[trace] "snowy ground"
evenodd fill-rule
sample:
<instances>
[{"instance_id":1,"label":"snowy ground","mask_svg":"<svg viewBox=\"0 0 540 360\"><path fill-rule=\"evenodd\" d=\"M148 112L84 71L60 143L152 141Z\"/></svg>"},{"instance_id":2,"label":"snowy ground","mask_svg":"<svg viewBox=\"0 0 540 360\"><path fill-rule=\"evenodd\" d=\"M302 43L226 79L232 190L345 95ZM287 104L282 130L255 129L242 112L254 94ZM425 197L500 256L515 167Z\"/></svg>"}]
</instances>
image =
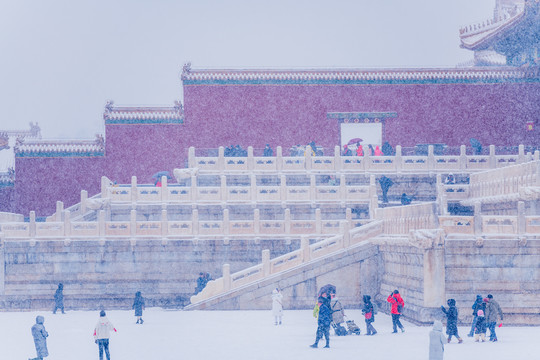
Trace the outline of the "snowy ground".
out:
<instances>
[{"instance_id":1,"label":"snowy ground","mask_svg":"<svg viewBox=\"0 0 540 360\"><path fill-rule=\"evenodd\" d=\"M405 333L391 334L391 318L379 313L374 324L379 333L374 336L365 336L365 324L359 310L346 310L347 316L358 324L363 332L361 336L336 337L331 331L331 349L313 349L308 346L314 342L316 323L311 311L285 311L283 325L275 327L270 311L170 311L154 308L144 311L145 325L137 325L132 311L108 311L107 316L119 331L111 337L110 349L112 360L221 359L263 359L282 360L293 359L328 360L330 355L334 359L386 359L413 360L427 359L429 327L418 327L404 321ZM92 333L99 316L98 311L68 311L65 315L42 312L0 312L0 360L26 359L35 357L35 350L30 331L37 315L45 316L45 326L50 335L48 339L49 360L93 360L98 359L98 349L93 340ZM445 359L490 359L525 359L537 356L540 327L503 327L498 329L499 343L476 343L466 335L469 329L463 327L459 330L464 340L463 344L452 343L445 346Z\"/></svg>"}]
</instances>

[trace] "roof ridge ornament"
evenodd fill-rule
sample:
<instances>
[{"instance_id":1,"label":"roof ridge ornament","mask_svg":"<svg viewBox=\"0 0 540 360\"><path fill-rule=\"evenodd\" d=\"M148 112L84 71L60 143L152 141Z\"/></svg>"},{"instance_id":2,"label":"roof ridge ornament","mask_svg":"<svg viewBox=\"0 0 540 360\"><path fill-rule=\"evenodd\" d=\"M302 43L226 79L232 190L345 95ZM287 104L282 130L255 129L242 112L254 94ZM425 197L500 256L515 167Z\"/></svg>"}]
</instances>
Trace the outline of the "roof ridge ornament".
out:
<instances>
[{"instance_id":1,"label":"roof ridge ornament","mask_svg":"<svg viewBox=\"0 0 540 360\"><path fill-rule=\"evenodd\" d=\"M182 70L181 79L184 80L191 71L191 62L188 62L183 65Z\"/></svg>"}]
</instances>

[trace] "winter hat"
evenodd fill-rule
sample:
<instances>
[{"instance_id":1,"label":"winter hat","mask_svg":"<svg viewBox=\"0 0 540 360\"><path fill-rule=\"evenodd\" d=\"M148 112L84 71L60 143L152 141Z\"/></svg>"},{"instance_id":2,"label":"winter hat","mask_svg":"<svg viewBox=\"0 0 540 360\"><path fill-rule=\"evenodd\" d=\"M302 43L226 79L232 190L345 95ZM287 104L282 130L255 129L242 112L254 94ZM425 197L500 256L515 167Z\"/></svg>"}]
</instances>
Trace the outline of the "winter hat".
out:
<instances>
[{"instance_id":1,"label":"winter hat","mask_svg":"<svg viewBox=\"0 0 540 360\"><path fill-rule=\"evenodd\" d=\"M484 313L483 310L480 309L479 311L478 309L477 316L481 317L484 317Z\"/></svg>"},{"instance_id":2,"label":"winter hat","mask_svg":"<svg viewBox=\"0 0 540 360\"><path fill-rule=\"evenodd\" d=\"M399 291L397 289L392 292L395 294L399 294Z\"/></svg>"},{"instance_id":3,"label":"winter hat","mask_svg":"<svg viewBox=\"0 0 540 360\"><path fill-rule=\"evenodd\" d=\"M493 297L493 295L489 294L488 293L487 298L492 299Z\"/></svg>"},{"instance_id":4,"label":"winter hat","mask_svg":"<svg viewBox=\"0 0 540 360\"><path fill-rule=\"evenodd\" d=\"M105 317L106 315L105 311L103 310L101 310L100 313L100 317Z\"/></svg>"}]
</instances>

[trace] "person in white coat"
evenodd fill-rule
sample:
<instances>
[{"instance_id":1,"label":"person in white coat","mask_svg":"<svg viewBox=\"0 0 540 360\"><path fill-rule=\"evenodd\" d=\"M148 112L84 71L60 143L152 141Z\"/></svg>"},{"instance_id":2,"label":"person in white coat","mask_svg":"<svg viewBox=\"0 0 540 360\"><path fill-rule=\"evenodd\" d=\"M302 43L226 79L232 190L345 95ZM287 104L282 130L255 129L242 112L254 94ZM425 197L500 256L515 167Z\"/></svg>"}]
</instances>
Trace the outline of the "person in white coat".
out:
<instances>
[{"instance_id":1,"label":"person in white coat","mask_svg":"<svg viewBox=\"0 0 540 360\"><path fill-rule=\"evenodd\" d=\"M99 347L99 359L103 360L103 353L104 351L108 360L110 360L109 343L110 331L118 332L117 331L111 322L107 319L105 311L101 310L100 314L100 318L95 327L94 332L94 338Z\"/></svg>"},{"instance_id":2,"label":"person in white coat","mask_svg":"<svg viewBox=\"0 0 540 360\"><path fill-rule=\"evenodd\" d=\"M442 331L443 327L442 323L439 320L434 321L433 330L430 331L429 336L430 341L429 346L429 360L443 360L444 350L444 346L447 341L445 336Z\"/></svg>"},{"instance_id":3,"label":"person in white coat","mask_svg":"<svg viewBox=\"0 0 540 360\"><path fill-rule=\"evenodd\" d=\"M281 325L282 323L283 308L282 301L283 296L278 288L277 288L273 290L272 295L272 311L275 321L275 325Z\"/></svg>"}]
</instances>

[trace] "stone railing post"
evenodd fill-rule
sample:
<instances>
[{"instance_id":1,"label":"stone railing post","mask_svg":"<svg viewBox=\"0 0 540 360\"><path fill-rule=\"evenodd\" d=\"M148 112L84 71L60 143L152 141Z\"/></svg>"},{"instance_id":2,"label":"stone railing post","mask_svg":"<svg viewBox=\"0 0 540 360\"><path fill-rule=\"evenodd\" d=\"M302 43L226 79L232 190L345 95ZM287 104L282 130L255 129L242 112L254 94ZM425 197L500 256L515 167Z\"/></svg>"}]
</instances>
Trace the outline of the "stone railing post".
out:
<instances>
[{"instance_id":1,"label":"stone railing post","mask_svg":"<svg viewBox=\"0 0 540 360\"><path fill-rule=\"evenodd\" d=\"M168 216L167 211L166 209L162 209L161 214L161 234L163 238L167 237L168 235Z\"/></svg>"},{"instance_id":2,"label":"stone railing post","mask_svg":"<svg viewBox=\"0 0 540 360\"><path fill-rule=\"evenodd\" d=\"M339 200L341 204L345 204L347 200L347 193L346 178L345 174L341 174L340 176L339 193Z\"/></svg>"},{"instance_id":3,"label":"stone railing post","mask_svg":"<svg viewBox=\"0 0 540 360\"><path fill-rule=\"evenodd\" d=\"M225 147L221 146L218 149L218 170L219 172L223 172L225 167L225 163L224 148Z\"/></svg>"},{"instance_id":4,"label":"stone railing post","mask_svg":"<svg viewBox=\"0 0 540 360\"><path fill-rule=\"evenodd\" d=\"M260 210L257 208L255 208L254 211L254 223L253 225L255 234L259 234L260 232Z\"/></svg>"},{"instance_id":5,"label":"stone railing post","mask_svg":"<svg viewBox=\"0 0 540 360\"><path fill-rule=\"evenodd\" d=\"M477 201L477 202L474 203L474 231L475 235L481 235L483 232L482 216L481 209L481 203Z\"/></svg>"},{"instance_id":6,"label":"stone railing post","mask_svg":"<svg viewBox=\"0 0 540 360\"><path fill-rule=\"evenodd\" d=\"M345 212L345 217L346 221L349 223L350 229L352 226L352 209L348 207Z\"/></svg>"},{"instance_id":7,"label":"stone railing post","mask_svg":"<svg viewBox=\"0 0 540 360\"><path fill-rule=\"evenodd\" d=\"M69 210L65 210L64 213L64 235L67 239L68 238L71 236L71 225L70 212Z\"/></svg>"},{"instance_id":8,"label":"stone railing post","mask_svg":"<svg viewBox=\"0 0 540 360\"><path fill-rule=\"evenodd\" d=\"M518 159L517 163L520 164L526 162L525 151L524 145L522 144L521 143L518 147Z\"/></svg>"},{"instance_id":9,"label":"stone railing post","mask_svg":"<svg viewBox=\"0 0 540 360\"><path fill-rule=\"evenodd\" d=\"M102 197L108 197L108 189L110 186L110 181L106 176L102 176L101 179L101 191Z\"/></svg>"},{"instance_id":10,"label":"stone railing post","mask_svg":"<svg viewBox=\"0 0 540 360\"><path fill-rule=\"evenodd\" d=\"M461 170L463 170L467 169L468 165L468 159L466 153L466 147L465 145L461 145L460 147L459 166Z\"/></svg>"},{"instance_id":11,"label":"stone railing post","mask_svg":"<svg viewBox=\"0 0 540 360\"><path fill-rule=\"evenodd\" d=\"M540 152L539 150L535 150L534 154L533 152L533 156L532 160L535 161L536 161L540 160Z\"/></svg>"},{"instance_id":12,"label":"stone railing post","mask_svg":"<svg viewBox=\"0 0 540 360\"><path fill-rule=\"evenodd\" d=\"M309 201L314 201L318 198L317 197L316 178L314 174L310 175L309 197Z\"/></svg>"},{"instance_id":13,"label":"stone railing post","mask_svg":"<svg viewBox=\"0 0 540 360\"><path fill-rule=\"evenodd\" d=\"M276 169L278 173L282 171L283 167L283 161L282 148L281 146L277 146L276 151Z\"/></svg>"},{"instance_id":14,"label":"stone railing post","mask_svg":"<svg viewBox=\"0 0 540 360\"><path fill-rule=\"evenodd\" d=\"M197 203L198 199L198 190L197 177L193 175L191 176L190 195L192 203Z\"/></svg>"},{"instance_id":15,"label":"stone railing post","mask_svg":"<svg viewBox=\"0 0 540 360\"><path fill-rule=\"evenodd\" d=\"M268 277L266 276L270 275L270 251L269 249L265 249L263 250L262 251L262 267L263 277Z\"/></svg>"},{"instance_id":16,"label":"stone railing post","mask_svg":"<svg viewBox=\"0 0 540 360\"><path fill-rule=\"evenodd\" d=\"M304 166L306 171L311 171L312 167L312 155L311 150L307 150L312 148L310 146L306 146L306 148L304 156Z\"/></svg>"},{"instance_id":17,"label":"stone railing post","mask_svg":"<svg viewBox=\"0 0 540 360\"><path fill-rule=\"evenodd\" d=\"M397 173L399 174L401 171L403 167L402 150L402 149L401 145L396 145L396 150L394 160L394 165Z\"/></svg>"},{"instance_id":18,"label":"stone railing post","mask_svg":"<svg viewBox=\"0 0 540 360\"><path fill-rule=\"evenodd\" d=\"M518 201L517 206L517 231L518 235L523 235L526 231L526 223L525 212L526 214L525 207L525 202L523 201Z\"/></svg>"},{"instance_id":19,"label":"stone railing post","mask_svg":"<svg viewBox=\"0 0 540 360\"><path fill-rule=\"evenodd\" d=\"M138 198L137 179L137 177L136 176L132 176L131 179L131 201L132 203L136 203Z\"/></svg>"},{"instance_id":20,"label":"stone railing post","mask_svg":"<svg viewBox=\"0 0 540 360\"><path fill-rule=\"evenodd\" d=\"M316 228L316 234L321 234L322 230L322 225L321 210L322 209L318 208L315 210Z\"/></svg>"},{"instance_id":21,"label":"stone railing post","mask_svg":"<svg viewBox=\"0 0 540 360\"><path fill-rule=\"evenodd\" d=\"M231 288L231 282L230 269L230 265L228 264L224 264L222 268L223 272L223 285L224 291L229 291Z\"/></svg>"},{"instance_id":22,"label":"stone railing post","mask_svg":"<svg viewBox=\"0 0 540 360\"><path fill-rule=\"evenodd\" d=\"M250 189L251 195L250 197L252 202L255 203L257 202L258 192L257 186L256 175L254 174L253 173L250 177Z\"/></svg>"},{"instance_id":23,"label":"stone railing post","mask_svg":"<svg viewBox=\"0 0 540 360\"><path fill-rule=\"evenodd\" d=\"M225 175L221 175L220 178L220 201L225 202L227 202L229 194L228 195L227 179Z\"/></svg>"},{"instance_id":24,"label":"stone railing post","mask_svg":"<svg viewBox=\"0 0 540 360\"><path fill-rule=\"evenodd\" d=\"M342 244L343 248L348 248L350 245L350 235L349 228L350 230L349 223L346 221L340 221L340 234L343 238L342 239Z\"/></svg>"},{"instance_id":25,"label":"stone railing post","mask_svg":"<svg viewBox=\"0 0 540 360\"><path fill-rule=\"evenodd\" d=\"M29 216L29 232L30 238L35 238L36 236L36 216L35 211L30 211Z\"/></svg>"},{"instance_id":26,"label":"stone railing post","mask_svg":"<svg viewBox=\"0 0 540 360\"><path fill-rule=\"evenodd\" d=\"M62 201L57 201L56 204L55 221L57 222L61 222L62 220L62 213L64 209L64 205Z\"/></svg>"},{"instance_id":27,"label":"stone railing post","mask_svg":"<svg viewBox=\"0 0 540 360\"><path fill-rule=\"evenodd\" d=\"M133 238L135 238L137 234L137 210L131 210L130 213L130 236Z\"/></svg>"},{"instance_id":28,"label":"stone railing post","mask_svg":"<svg viewBox=\"0 0 540 360\"><path fill-rule=\"evenodd\" d=\"M489 162L488 160L489 167L490 169L494 169L497 168L497 162L495 150L495 145L489 145Z\"/></svg>"},{"instance_id":29,"label":"stone railing post","mask_svg":"<svg viewBox=\"0 0 540 360\"><path fill-rule=\"evenodd\" d=\"M375 219L377 214L378 204L378 195L376 194L372 196L371 196L370 200L369 209L369 213L370 219Z\"/></svg>"},{"instance_id":30,"label":"stone railing post","mask_svg":"<svg viewBox=\"0 0 540 360\"><path fill-rule=\"evenodd\" d=\"M86 212L87 206L88 192L85 190L81 190L80 201L80 215L84 215ZM102 192L101 197L103 198L107 197L107 194L103 194Z\"/></svg>"},{"instance_id":31,"label":"stone railing post","mask_svg":"<svg viewBox=\"0 0 540 360\"><path fill-rule=\"evenodd\" d=\"M190 146L188 150L188 166L189 168L193 168L196 167L195 148L196 147Z\"/></svg>"},{"instance_id":32,"label":"stone railing post","mask_svg":"<svg viewBox=\"0 0 540 360\"><path fill-rule=\"evenodd\" d=\"M196 209L195 208L192 212L192 235L197 236L199 233L199 221L198 210Z\"/></svg>"},{"instance_id":33,"label":"stone railing post","mask_svg":"<svg viewBox=\"0 0 540 360\"><path fill-rule=\"evenodd\" d=\"M285 230L285 234L290 234L291 230L291 218L290 209L288 208L286 208L284 214Z\"/></svg>"},{"instance_id":34,"label":"stone railing post","mask_svg":"<svg viewBox=\"0 0 540 360\"><path fill-rule=\"evenodd\" d=\"M4 238L4 234L0 232L0 295L5 295L5 255Z\"/></svg>"},{"instance_id":35,"label":"stone railing post","mask_svg":"<svg viewBox=\"0 0 540 360\"><path fill-rule=\"evenodd\" d=\"M371 165L371 156L369 147L364 149L364 156L362 161L364 166L363 168L366 172L370 170L372 166Z\"/></svg>"},{"instance_id":36,"label":"stone railing post","mask_svg":"<svg viewBox=\"0 0 540 360\"><path fill-rule=\"evenodd\" d=\"M334 149L334 170L338 172L342 169L342 162L341 155L340 146L335 146Z\"/></svg>"},{"instance_id":37,"label":"stone railing post","mask_svg":"<svg viewBox=\"0 0 540 360\"><path fill-rule=\"evenodd\" d=\"M162 176L161 181L162 186L161 187L161 202L167 202L168 200L168 180L167 176Z\"/></svg>"},{"instance_id":38,"label":"stone railing post","mask_svg":"<svg viewBox=\"0 0 540 360\"><path fill-rule=\"evenodd\" d=\"M428 149L427 164L428 170L433 170L435 167L434 148L434 146L432 145L428 145Z\"/></svg>"},{"instance_id":39,"label":"stone railing post","mask_svg":"<svg viewBox=\"0 0 540 360\"><path fill-rule=\"evenodd\" d=\"M105 236L105 212L104 210L100 210L98 213L98 236L101 238Z\"/></svg>"},{"instance_id":40,"label":"stone railing post","mask_svg":"<svg viewBox=\"0 0 540 360\"><path fill-rule=\"evenodd\" d=\"M280 180L280 198L281 202L283 202L287 201L288 194L287 189L286 177L285 175L281 175Z\"/></svg>"},{"instance_id":41,"label":"stone railing post","mask_svg":"<svg viewBox=\"0 0 540 360\"><path fill-rule=\"evenodd\" d=\"M301 248L303 264L311 260L310 243L309 239L307 235L302 235L301 238Z\"/></svg>"},{"instance_id":42,"label":"stone railing post","mask_svg":"<svg viewBox=\"0 0 540 360\"><path fill-rule=\"evenodd\" d=\"M253 148L252 146L248 146L247 153L247 166L249 171L253 171L254 169L255 162L254 159L254 153Z\"/></svg>"},{"instance_id":43,"label":"stone railing post","mask_svg":"<svg viewBox=\"0 0 540 360\"><path fill-rule=\"evenodd\" d=\"M223 210L223 231L224 235L228 235L229 233L230 228L229 215L229 208L228 210L227 208Z\"/></svg>"}]
</instances>

